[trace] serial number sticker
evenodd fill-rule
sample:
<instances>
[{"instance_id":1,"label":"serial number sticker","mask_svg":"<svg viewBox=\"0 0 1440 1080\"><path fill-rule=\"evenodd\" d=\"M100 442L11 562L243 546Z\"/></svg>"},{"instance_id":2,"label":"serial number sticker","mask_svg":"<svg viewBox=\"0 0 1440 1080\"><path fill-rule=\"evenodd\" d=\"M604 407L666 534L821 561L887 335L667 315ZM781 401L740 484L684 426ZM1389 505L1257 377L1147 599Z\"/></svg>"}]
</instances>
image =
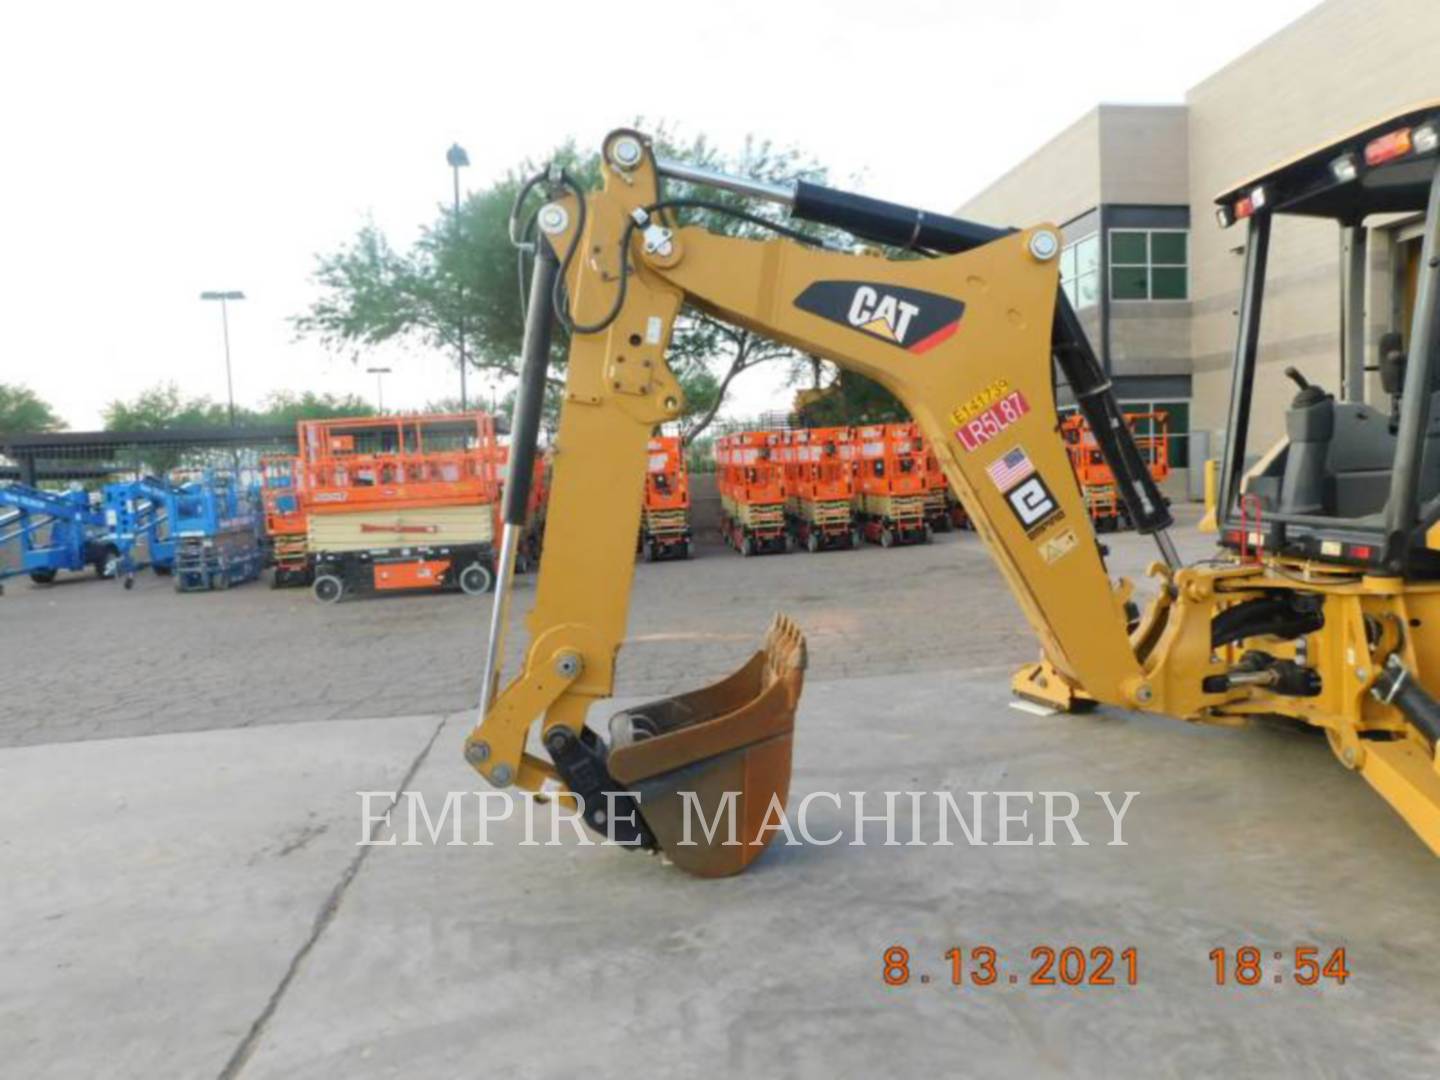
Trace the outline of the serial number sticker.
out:
<instances>
[{"instance_id":1,"label":"serial number sticker","mask_svg":"<svg viewBox=\"0 0 1440 1080\"><path fill-rule=\"evenodd\" d=\"M1053 564L1074 549L1078 544L1078 538L1072 529L1067 529L1040 544L1039 551L1041 556L1047 564Z\"/></svg>"},{"instance_id":2,"label":"serial number sticker","mask_svg":"<svg viewBox=\"0 0 1440 1080\"><path fill-rule=\"evenodd\" d=\"M973 452L1001 434L1031 410L1021 390L1016 390L1007 394L994 404L963 423L955 431L955 436L967 452Z\"/></svg>"},{"instance_id":3,"label":"serial number sticker","mask_svg":"<svg viewBox=\"0 0 1440 1080\"><path fill-rule=\"evenodd\" d=\"M1009 393L1008 381L1002 378L996 380L955 408L950 415L953 425L960 426L987 409Z\"/></svg>"}]
</instances>

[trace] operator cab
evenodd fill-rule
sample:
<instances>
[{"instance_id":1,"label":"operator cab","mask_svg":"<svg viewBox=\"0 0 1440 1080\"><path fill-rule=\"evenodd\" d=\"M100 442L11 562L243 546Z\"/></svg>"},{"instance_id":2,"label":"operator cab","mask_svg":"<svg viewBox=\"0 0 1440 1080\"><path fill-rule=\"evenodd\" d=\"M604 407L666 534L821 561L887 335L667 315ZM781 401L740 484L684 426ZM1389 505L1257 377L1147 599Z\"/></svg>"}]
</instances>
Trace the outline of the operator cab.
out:
<instances>
[{"instance_id":1,"label":"operator cab","mask_svg":"<svg viewBox=\"0 0 1440 1080\"><path fill-rule=\"evenodd\" d=\"M1217 218L1222 228L1247 221L1246 261L1224 457L1219 478L1220 535L1223 546L1335 563L1377 574L1440 577L1440 340L1437 323L1437 230L1440 226L1440 100L1396 114L1276 167L1218 196ZM1342 244L1341 349L1329 386L1293 367L1264 363L1260 334L1273 220L1279 215L1331 220L1337 224ZM1418 221L1421 235L1397 289L1399 318L1379 339L1373 364L1366 365L1367 239L1374 228L1413 230ZM1293 385L1281 441L1272 448L1246 447L1256 380L1288 379ZM1366 403L1366 372L1378 373L1380 402Z\"/></svg>"}]
</instances>

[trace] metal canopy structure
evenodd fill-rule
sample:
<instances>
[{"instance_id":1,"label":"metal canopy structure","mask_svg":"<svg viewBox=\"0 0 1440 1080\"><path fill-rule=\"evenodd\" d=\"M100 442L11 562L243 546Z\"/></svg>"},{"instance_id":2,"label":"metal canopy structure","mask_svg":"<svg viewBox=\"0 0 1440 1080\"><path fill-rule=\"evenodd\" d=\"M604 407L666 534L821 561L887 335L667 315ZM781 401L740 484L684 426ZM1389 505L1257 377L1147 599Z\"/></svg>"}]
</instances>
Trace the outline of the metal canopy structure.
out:
<instances>
[{"instance_id":1,"label":"metal canopy structure","mask_svg":"<svg viewBox=\"0 0 1440 1080\"><path fill-rule=\"evenodd\" d=\"M158 460L192 463L210 451L250 452L245 456L296 451L296 436L294 424L232 427L174 428L161 430L69 432L7 435L0 432L0 479L13 479L32 486L45 481L103 479L117 474L136 473L154 469Z\"/></svg>"}]
</instances>

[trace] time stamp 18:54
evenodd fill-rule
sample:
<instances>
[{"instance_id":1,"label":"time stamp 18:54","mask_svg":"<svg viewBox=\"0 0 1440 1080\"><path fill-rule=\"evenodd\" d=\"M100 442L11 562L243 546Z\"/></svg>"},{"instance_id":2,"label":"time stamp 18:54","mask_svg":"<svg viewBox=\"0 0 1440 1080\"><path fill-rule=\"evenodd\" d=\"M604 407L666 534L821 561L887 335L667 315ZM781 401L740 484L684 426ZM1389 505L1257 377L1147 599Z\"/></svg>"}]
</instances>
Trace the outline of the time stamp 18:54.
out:
<instances>
[{"instance_id":1,"label":"time stamp 18:54","mask_svg":"<svg viewBox=\"0 0 1440 1080\"><path fill-rule=\"evenodd\" d=\"M882 982L890 988L917 984L984 987L998 985L1041 987L1133 987L1140 984L1143 974L1139 950L1133 946L1038 945L1008 956L990 945L954 946L943 952L932 971L909 948L897 944L885 949L881 959ZM1218 947L1209 951L1209 974L1215 985L1248 987L1289 983L1309 987L1325 984L1343 986L1350 977L1345 948L1301 945L1279 950L1244 944L1236 948Z\"/></svg>"}]
</instances>

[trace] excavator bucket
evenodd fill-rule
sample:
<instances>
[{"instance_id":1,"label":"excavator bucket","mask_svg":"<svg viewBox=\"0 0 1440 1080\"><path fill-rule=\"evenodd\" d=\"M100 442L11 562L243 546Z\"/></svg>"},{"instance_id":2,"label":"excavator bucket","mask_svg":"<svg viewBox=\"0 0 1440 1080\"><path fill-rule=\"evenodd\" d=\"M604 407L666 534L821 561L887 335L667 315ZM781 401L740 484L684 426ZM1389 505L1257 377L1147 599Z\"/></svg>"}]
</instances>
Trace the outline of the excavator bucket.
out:
<instances>
[{"instance_id":1,"label":"excavator bucket","mask_svg":"<svg viewBox=\"0 0 1440 1080\"><path fill-rule=\"evenodd\" d=\"M681 869L701 877L723 877L743 871L761 852L775 834L772 804L784 805L789 789L794 717L802 687L806 656L805 639L792 620L777 614L762 646L736 673L708 687L627 710L611 718L608 766L614 779L639 796L639 811L660 849ZM762 829L769 815L772 829Z\"/></svg>"}]
</instances>

